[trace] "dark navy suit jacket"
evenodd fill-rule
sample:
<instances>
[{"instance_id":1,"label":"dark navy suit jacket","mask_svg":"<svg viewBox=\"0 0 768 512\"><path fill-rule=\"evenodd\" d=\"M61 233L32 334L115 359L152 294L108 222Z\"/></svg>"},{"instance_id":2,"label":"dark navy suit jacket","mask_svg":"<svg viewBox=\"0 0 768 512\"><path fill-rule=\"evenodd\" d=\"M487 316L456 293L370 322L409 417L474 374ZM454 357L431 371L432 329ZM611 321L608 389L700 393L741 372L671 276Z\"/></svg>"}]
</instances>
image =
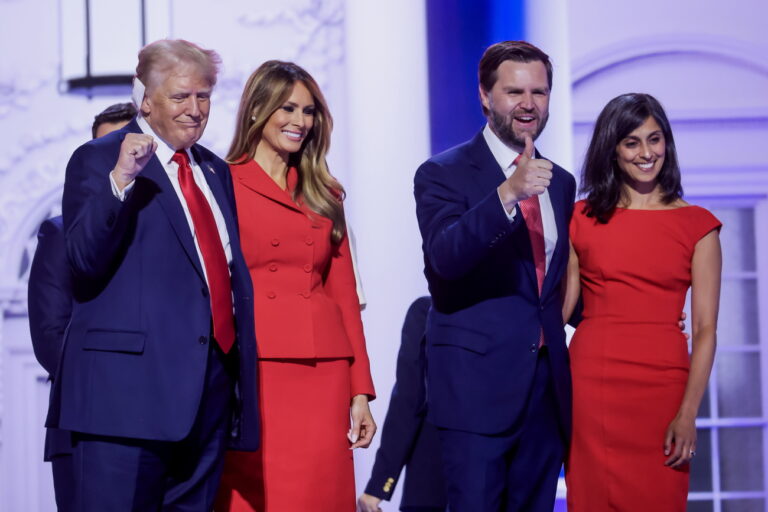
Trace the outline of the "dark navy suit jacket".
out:
<instances>
[{"instance_id":1,"label":"dark navy suit jacket","mask_svg":"<svg viewBox=\"0 0 768 512\"><path fill-rule=\"evenodd\" d=\"M55 381L55 373L59 361L65 333L72 311L72 281L70 267L67 259L62 217L58 216L44 221L38 231L38 245L31 265L28 289L28 308L31 338L35 355L38 361L48 373L51 381ZM45 460L50 460L53 456L71 454L71 436L69 432L53 428L47 430L44 454Z\"/></svg>"},{"instance_id":2,"label":"dark navy suit jacket","mask_svg":"<svg viewBox=\"0 0 768 512\"><path fill-rule=\"evenodd\" d=\"M397 360L396 381L390 400L381 435L381 441L369 481L364 492L385 500L390 500L404 465L406 470L401 503L401 509L408 507L423 507L444 508L448 505L442 468L439 436L436 428L426 420L426 387L425 334L427 314L431 304L430 297L421 297L411 305L406 315L402 330L402 338Z\"/></svg>"},{"instance_id":3,"label":"dark navy suit jacket","mask_svg":"<svg viewBox=\"0 0 768 512\"><path fill-rule=\"evenodd\" d=\"M68 163L62 204L68 256L74 276L73 311L56 377L47 425L84 433L164 441L180 441L190 432L202 395L211 334L211 313L208 289L185 214L170 181L157 157L153 157L135 180L135 185L123 203L113 195L108 175L117 160L120 145L128 132L141 133L135 120L122 129L87 143L76 150ZM191 148L225 220L232 250L231 279L236 320L239 367L236 404L229 446L241 449L257 449L260 423L257 416L255 343L252 287L240 247L234 209L233 192L227 164L200 145Z\"/></svg>"},{"instance_id":4,"label":"dark navy suit jacket","mask_svg":"<svg viewBox=\"0 0 768 512\"><path fill-rule=\"evenodd\" d=\"M484 434L500 433L512 427L523 413L536 368L539 334L542 328L547 345L564 436L569 439L571 419L571 386L569 364L561 312L560 285L569 254L568 228L575 197L575 179L555 164L549 192L557 226L558 238L540 298L527 227L518 205L516 217L510 222L500 202L496 188L506 179L480 132L469 141L430 159L418 169L415 178L415 193L418 220L423 240L425 271L433 301L427 324L428 400L430 420L439 427Z\"/></svg>"}]
</instances>

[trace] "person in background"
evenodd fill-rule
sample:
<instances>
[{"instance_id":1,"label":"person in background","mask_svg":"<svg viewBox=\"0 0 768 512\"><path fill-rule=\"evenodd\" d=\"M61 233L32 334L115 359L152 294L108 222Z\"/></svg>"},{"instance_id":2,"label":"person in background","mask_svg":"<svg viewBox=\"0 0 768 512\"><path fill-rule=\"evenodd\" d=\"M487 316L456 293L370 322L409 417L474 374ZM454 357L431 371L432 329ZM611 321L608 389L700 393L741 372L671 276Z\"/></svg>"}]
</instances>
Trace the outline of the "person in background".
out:
<instances>
[{"instance_id":1,"label":"person in background","mask_svg":"<svg viewBox=\"0 0 768 512\"><path fill-rule=\"evenodd\" d=\"M583 168L581 190L587 197L576 204L570 227L571 248L563 315L567 319L581 291L584 314L570 345L573 386L573 437L566 468L568 511L573 512L609 512L686 511L690 462L696 453L696 417L714 360L721 272L720 223L708 210L684 202L674 139L668 118L659 102L650 95L632 93L619 96L609 102L598 117ZM692 352L689 358L687 341L676 324L690 287L691 295Z\"/></svg>"},{"instance_id":2,"label":"person in background","mask_svg":"<svg viewBox=\"0 0 768 512\"><path fill-rule=\"evenodd\" d=\"M382 429L380 444L370 478L364 492L358 499L358 510L362 512L379 512L381 500L391 500L401 472L405 466L405 478L400 507L401 512L445 512L447 504L445 485L440 457L440 448L438 430L426 420L426 387L425 332L427 315L431 304L430 297L419 297L409 308L403 324L401 342L397 360L396 379Z\"/></svg>"},{"instance_id":3,"label":"person in background","mask_svg":"<svg viewBox=\"0 0 768 512\"><path fill-rule=\"evenodd\" d=\"M31 264L28 286L28 308L31 340L36 358L48 373L50 381L54 381L64 339L64 334L72 313L73 289L71 273L66 254L62 217L58 216L43 221L38 232L38 244ZM56 503L60 512L74 511L74 477L72 463L72 441L70 432L50 427L46 432L43 460L51 462ZM119 103L110 106L94 117L92 128L93 139L126 126L137 113L132 103Z\"/></svg>"},{"instance_id":4,"label":"person in background","mask_svg":"<svg viewBox=\"0 0 768 512\"><path fill-rule=\"evenodd\" d=\"M331 115L317 83L304 69L291 62L267 61L254 71L245 86L237 116L235 136L227 156L234 182L237 212L244 253L256 293L253 306L259 343L258 362L263 434L261 451L254 453L232 453L227 456L216 510L285 512L313 510L352 511L356 506L352 449L369 446L376 428L367 403L374 395L342 203L344 188L330 175L326 162L332 126Z\"/></svg>"},{"instance_id":5,"label":"person in background","mask_svg":"<svg viewBox=\"0 0 768 512\"><path fill-rule=\"evenodd\" d=\"M95 116L92 126L92 137L96 139L123 127L135 117L137 113L136 107L130 102L120 103L111 105Z\"/></svg>"},{"instance_id":6,"label":"person in background","mask_svg":"<svg viewBox=\"0 0 768 512\"><path fill-rule=\"evenodd\" d=\"M73 274L73 310L56 376L47 425L72 431L77 511L175 510L210 510L216 493L226 448L253 450L258 448L259 436L252 287L239 244L230 175L226 163L197 143L207 124L220 59L216 53L183 40L159 40L140 50L133 93L140 114L124 128L86 143L75 151L67 167L62 205L67 254Z\"/></svg>"}]
</instances>

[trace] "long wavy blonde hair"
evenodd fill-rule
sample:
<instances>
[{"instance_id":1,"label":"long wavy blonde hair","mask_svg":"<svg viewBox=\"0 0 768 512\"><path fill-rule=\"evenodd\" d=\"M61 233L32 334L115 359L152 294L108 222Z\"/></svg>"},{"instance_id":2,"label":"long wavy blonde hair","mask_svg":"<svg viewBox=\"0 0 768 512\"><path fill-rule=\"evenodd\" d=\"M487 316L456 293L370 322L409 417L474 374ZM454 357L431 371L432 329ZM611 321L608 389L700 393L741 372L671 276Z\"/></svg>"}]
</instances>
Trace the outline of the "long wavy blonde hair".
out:
<instances>
[{"instance_id":1,"label":"long wavy blonde hair","mask_svg":"<svg viewBox=\"0 0 768 512\"><path fill-rule=\"evenodd\" d=\"M264 127L271 115L288 100L296 83L300 82L306 86L313 98L315 106L314 123L299 151L290 155L289 165L297 167L299 178L298 184L293 193L293 200L301 201L312 211L331 220L333 224L331 239L334 243L339 243L345 234L346 228L342 204L345 193L340 183L330 174L326 160L332 128L332 118L325 100L317 84L310 74L295 63L271 60L264 63L252 73L245 85L237 115L235 135L226 158L230 164L240 164L254 157L256 148L261 139Z\"/></svg>"}]
</instances>

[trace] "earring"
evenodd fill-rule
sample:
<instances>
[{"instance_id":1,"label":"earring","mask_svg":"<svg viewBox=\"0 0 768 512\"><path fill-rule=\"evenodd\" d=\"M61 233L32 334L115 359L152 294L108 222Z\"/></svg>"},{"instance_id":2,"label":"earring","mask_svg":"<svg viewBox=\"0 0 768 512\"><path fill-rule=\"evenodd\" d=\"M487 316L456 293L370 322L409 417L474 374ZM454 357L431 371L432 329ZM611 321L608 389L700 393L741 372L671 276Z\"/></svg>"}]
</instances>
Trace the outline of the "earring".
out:
<instances>
[{"instance_id":1,"label":"earring","mask_svg":"<svg viewBox=\"0 0 768 512\"><path fill-rule=\"evenodd\" d=\"M257 116L253 115L252 114L251 119L254 123L256 121L256 117Z\"/></svg>"}]
</instances>

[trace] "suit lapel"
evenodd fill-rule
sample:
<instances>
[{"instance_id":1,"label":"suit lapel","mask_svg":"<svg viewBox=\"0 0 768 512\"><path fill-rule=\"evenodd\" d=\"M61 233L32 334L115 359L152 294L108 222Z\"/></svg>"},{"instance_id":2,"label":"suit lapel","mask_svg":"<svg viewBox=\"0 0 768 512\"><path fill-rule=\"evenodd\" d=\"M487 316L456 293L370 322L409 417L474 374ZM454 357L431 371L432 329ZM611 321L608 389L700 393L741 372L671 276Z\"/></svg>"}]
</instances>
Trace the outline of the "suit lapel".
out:
<instances>
[{"instance_id":1,"label":"suit lapel","mask_svg":"<svg viewBox=\"0 0 768 512\"><path fill-rule=\"evenodd\" d=\"M233 214L234 205L230 205L220 177L216 175L216 170L212 162L203 158L195 145L192 149L195 159L202 170L203 174L215 200L224 218L231 246L233 245L233 241L237 239L238 233L237 225Z\"/></svg>"},{"instance_id":2,"label":"suit lapel","mask_svg":"<svg viewBox=\"0 0 768 512\"><path fill-rule=\"evenodd\" d=\"M542 289L542 296L550 292L551 288L555 285L555 269L560 268L561 262L564 256L569 253L567 244L568 238L568 225L565 216L566 205L563 199L564 194L563 189L564 184L562 179L558 179L556 170L553 170L553 178L548 190L557 228L557 240L550 263L549 269L546 273Z\"/></svg>"},{"instance_id":3,"label":"suit lapel","mask_svg":"<svg viewBox=\"0 0 768 512\"><path fill-rule=\"evenodd\" d=\"M240 182L245 187L271 200L279 203L291 209L301 212L303 211L292 199L290 194L286 191L281 189L270 177L253 159L249 159L248 161L240 165L237 173L233 178Z\"/></svg>"},{"instance_id":4,"label":"suit lapel","mask_svg":"<svg viewBox=\"0 0 768 512\"><path fill-rule=\"evenodd\" d=\"M506 179L505 175L484 139L482 130L470 141L469 148L470 162L476 171L474 177L484 195L495 189ZM519 206L516 206L516 215L523 220L518 228L519 232L511 236L518 236L518 242L510 245L520 254L522 263L534 287L538 290L538 285L530 238L527 227L522 217L522 213ZM499 207L502 207L500 202Z\"/></svg>"},{"instance_id":5,"label":"suit lapel","mask_svg":"<svg viewBox=\"0 0 768 512\"><path fill-rule=\"evenodd\" d=\"M194 242L194 238L182 206L169 178L157 156L153 156L142 171L141 176L152 181L159 189L157 200L164 211L178 239L200 277L204 279L204 275Z\"/></svg>"}]
</instances>

